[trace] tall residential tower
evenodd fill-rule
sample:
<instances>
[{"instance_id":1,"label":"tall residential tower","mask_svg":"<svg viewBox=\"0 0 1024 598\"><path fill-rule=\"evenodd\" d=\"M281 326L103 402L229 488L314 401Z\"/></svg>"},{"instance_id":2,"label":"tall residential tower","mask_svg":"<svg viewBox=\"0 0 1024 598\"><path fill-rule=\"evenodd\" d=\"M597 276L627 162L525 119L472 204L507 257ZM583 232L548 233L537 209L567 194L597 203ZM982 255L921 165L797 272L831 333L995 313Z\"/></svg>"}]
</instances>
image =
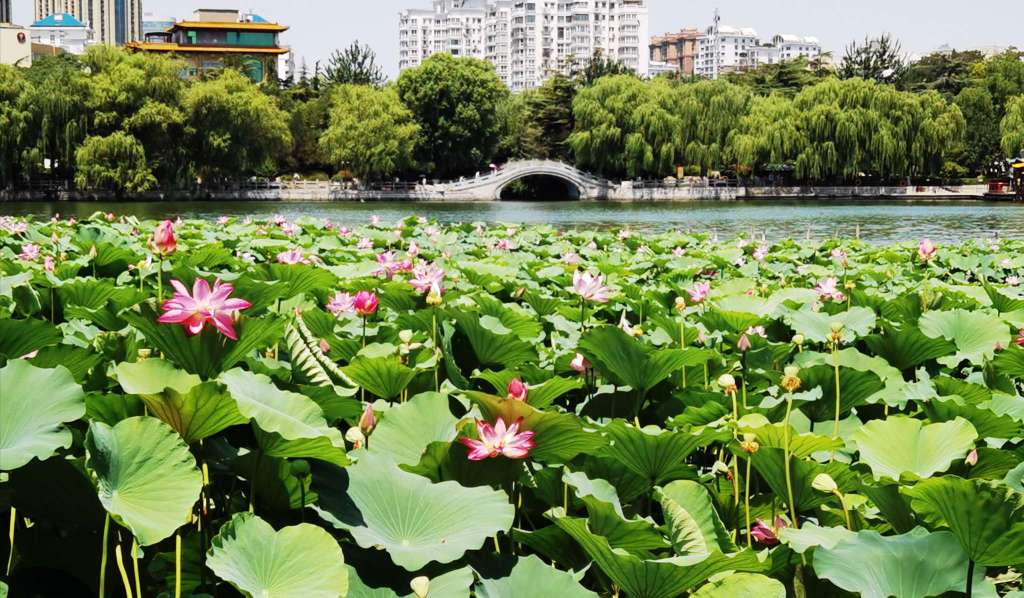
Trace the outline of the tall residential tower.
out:
<instances>
[{"instance_id":1,"label":"tall residential tower","mask_svg":"<svg viewBox=\"0 0 1024 598\"><path fill-rule=\"evenodd\" d=\"M433 9L411 9L400 12L400 69L415 67L432 54L445 52L457 56L469 56L490 61L501 79L514 91L537 87L553 73L566 73L583 66L596 53L623 63L642 76L646 76L649 62L648 41L648 11L645 0L433 0Z\"/></svg>"},{"instance_id":2,"label":"tall residential tower","mask_svg":"<svg viewBox=\"0 0 1024 598\"><path fill-rule=\"evenodd\" d=\"M111 45L121 45L142 39L142 0L34 0L34 20L41 20L51 15L67 13L81 21L93 30L93 42Z\"/></svg>"},{"instance_id":3,"label":"tall residential tower","mask_svg":"<svg viewBox=\"0 0 1024 598\"><path fill-rule=\"evenodd\" d=\"M11 0L0 0L0 23L8 23L12 22L12 13Z\"/></svg>"}]
</instances>

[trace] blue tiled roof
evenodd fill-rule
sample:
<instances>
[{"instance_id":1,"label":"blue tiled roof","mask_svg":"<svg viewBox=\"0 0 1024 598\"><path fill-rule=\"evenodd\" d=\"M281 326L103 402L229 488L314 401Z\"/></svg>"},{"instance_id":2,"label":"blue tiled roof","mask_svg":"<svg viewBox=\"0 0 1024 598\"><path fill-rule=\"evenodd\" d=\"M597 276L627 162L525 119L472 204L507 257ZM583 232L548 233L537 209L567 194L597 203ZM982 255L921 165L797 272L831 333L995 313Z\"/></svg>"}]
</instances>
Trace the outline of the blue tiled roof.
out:
<instances>
[{"instance_id":1,"label":"blue tiled roof","mask_svg":"<svg viewBox=\"0 0 1024 598\"><path fill-rule=\"evenodd\" d=\"M34 27L84 27L84 24L69 13L62 13L58 14L53 14L36 21L31 25Z\"/></svg>"},{"instance_id":2,"label":"blue tiled roof","mask_svg":"<svg viewBox=\"0 0 1024 598\"><path fill-rule=\"evenodd\" d=\"M253 14L251 16L251 22L254 23L268 23L268 21L259 15Z\"/></svg>"}]
</instances>

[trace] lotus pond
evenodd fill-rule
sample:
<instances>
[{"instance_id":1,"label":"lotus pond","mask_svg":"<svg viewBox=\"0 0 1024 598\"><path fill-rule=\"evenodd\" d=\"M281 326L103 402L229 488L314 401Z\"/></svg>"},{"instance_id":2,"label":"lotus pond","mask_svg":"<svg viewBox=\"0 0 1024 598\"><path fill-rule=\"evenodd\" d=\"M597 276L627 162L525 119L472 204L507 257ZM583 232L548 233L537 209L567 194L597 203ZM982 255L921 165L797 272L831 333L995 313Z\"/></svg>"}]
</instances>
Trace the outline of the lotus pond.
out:
<instances>
[{"instance_id":1,"label":"lotus pond","mask_svg":"<svg viewBox=\"0 0 1024 598\"><path fill-rule=\"evenodd\" d=\"M0 495L6 515L0 596L245 596L274 598L623 597L640 598L1020 596L1024 562L1024 241L1000 239L948 245L917 238L882 246L844 240L808 241L716 240L712 235L439 223L415 218L343 226L313 219L149 221L99 214L80 221L0 217Z\"/></svg>"}]
</instances>

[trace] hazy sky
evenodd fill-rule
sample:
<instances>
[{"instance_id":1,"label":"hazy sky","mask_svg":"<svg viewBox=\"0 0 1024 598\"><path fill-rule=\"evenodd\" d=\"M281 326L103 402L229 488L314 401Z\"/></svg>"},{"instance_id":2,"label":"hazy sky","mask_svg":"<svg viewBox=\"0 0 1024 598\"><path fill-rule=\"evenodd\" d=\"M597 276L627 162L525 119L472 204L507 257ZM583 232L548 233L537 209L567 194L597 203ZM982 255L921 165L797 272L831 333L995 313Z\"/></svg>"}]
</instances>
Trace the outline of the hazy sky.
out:
<instances>
[{"instance_id":1,"label":"hazy sky","mask_svg":"<svg viewBox=\"0 0 1024 598\"><path fill-rule=\"evenodd\" d=\"M966 49L985 46L1014 44L1024 46L1019 9L1012 2L989 0L648 0L652 35L689 26L704 27L710 24L715 7L721 10L723 24L754 27L764 39L778 32L819 36L825 49L841 57L843 47L852 39L889 31L901 40L907 52L924 54L943 44ZM326 58L334 48L345 46L355 39L368 43L376 50L380 62L391 77L398 71L397 22L400 9L429 7L432 0L143 0L144 10L182 19L198 7L251 9L270 20L291 26L282 39L294 48L298 62L305 55L311 68L315 60ZM13 0L15 21L26 24L32 17L32 0Z\"/></svg>"}]
</instances>

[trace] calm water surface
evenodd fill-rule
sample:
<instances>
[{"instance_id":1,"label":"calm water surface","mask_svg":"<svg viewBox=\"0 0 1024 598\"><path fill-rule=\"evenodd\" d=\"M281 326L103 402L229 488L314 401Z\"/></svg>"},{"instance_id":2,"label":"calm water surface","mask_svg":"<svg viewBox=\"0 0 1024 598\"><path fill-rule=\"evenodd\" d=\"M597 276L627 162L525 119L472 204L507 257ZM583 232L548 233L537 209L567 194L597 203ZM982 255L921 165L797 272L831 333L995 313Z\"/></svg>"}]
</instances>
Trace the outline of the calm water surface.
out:
<instances>
[{"instance_id":1,"label":"calm water surface","mask_svg":"<svg viewBox=\"0 0 1024 598\"><path fill-rule=\"evenodd\" d=\"M770 239L793 237L854 236L859 226L861 238L877 243L929 237L947 242L994 236L1024 238L1024 204L1008 202L958 201L818 201L767 201L642 203L562 202L468 202L450 203L428 202L308 202L164 202L124 203L106 202L74 203L68 202L0 203L0 214L48 217L55 215L85 217L98 210L135 215L144 218L191 218L214 219L222 215L264 217L280 214L292 219L302 217L326 218L343 225L365 224L373 214L386 222L416 214L446 222L469 222L547 224L560 228L594 228L627 227L639 232L672 230L713 231L728 237L741 233L765 234Z\"/></svg>"}]
</instances>

